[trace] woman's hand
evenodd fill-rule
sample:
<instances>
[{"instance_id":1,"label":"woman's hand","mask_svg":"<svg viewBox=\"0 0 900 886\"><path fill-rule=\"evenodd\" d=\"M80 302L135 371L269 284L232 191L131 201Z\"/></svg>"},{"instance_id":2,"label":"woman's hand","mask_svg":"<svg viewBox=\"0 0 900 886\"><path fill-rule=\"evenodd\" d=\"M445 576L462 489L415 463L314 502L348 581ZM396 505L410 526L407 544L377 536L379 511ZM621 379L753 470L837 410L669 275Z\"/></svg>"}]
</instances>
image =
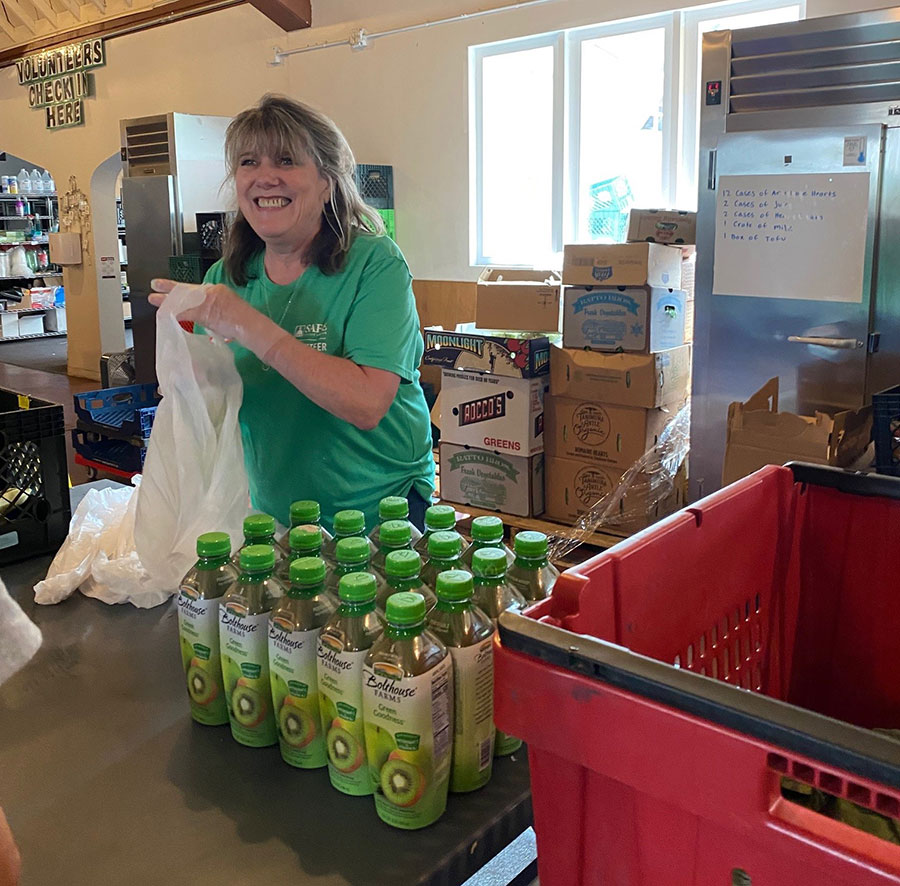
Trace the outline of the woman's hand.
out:
<instances>
[{"instance_id":1,"label":"woman's hand","mask_svg":"<svg viewBox=\"0 0 900 886\"><path fill-rule=\"evenodd\" d=\"M0 809L0 886L18 886L21 870L21 859L16 845L2 809Z\"/></svg>"},{"instance_id":2,"label":"woman's hand","mask_svg":"<svg viewBox=\"0 0 900 886\"><path fill-rule=\"evenodd\" d=\"M199 324L205 330L216 334L227 340L234 340L252 351L264 361L273 346L283 338L292 336L266 316L252 307L235 292L223 284L207 284L205 300L197 306L179 314L177 319ZM168 293L177 285L176 281L165 279L155 279L150 282L153 289L148 301L158 307L164 302Z\"/></svg>"}]
</instances>

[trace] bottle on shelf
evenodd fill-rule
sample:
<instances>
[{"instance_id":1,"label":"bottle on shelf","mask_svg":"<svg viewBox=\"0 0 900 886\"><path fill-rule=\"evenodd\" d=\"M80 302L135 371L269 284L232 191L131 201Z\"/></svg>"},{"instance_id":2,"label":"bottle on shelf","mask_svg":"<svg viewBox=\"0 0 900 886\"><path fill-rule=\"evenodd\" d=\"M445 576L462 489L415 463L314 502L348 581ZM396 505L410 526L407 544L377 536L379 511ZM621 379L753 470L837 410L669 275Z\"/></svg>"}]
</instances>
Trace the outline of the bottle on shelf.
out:
<instances>
[{"instance_id":1,"label":"bottle on shelf","mask_svg":"<svg viewBox=\"0 0 900 886\"><path fill-rule=\"evenodd\" d=\"M23 194L31 194L31 186L32 182L29 173L23 167L17 175L18 193Z\"/></svg>"},{"instance_id":2,"label":"bottle on shelf","mask_svg":"<svg viewBox=\"0 0 900 886\"><path fill-rule=\"evenodd\" d=\"M428 555L427 550L428 538L433 532L455 530L456 520L455 508L447 505L432 505L426 509L424 521L425 532L422 536L414 545L414 549L424 558Z\"/></svg>"},{"instance_id":3,"label":"bottle on shelf","mask_svg":"<svg viewBox=\"0 0 900 886\"><path fill-rule=\"evenodd\" d=\"M41 176L43 193L46 195L55 193L55 183L47 170L44 170Z\"/></svg>"},{"instance_id":4,"label":"bottle on shelf","mask_svg":"<svg viewBox=\"0 0 900 886\"><path fill-rule=\"evenodd\" d=\"M479 516L472 520L470 534L473 542L464 554L463 559L466 567L471 569L474 553L480 549L497 547L503 549L507 556L507 565L511 566L514 561L514 553L503 543L504 533L503 521L497 516Z\"/></svg>"},{"instance_id":5,"label":"bottle on shelf","mask_svg":"<svg viewBox=\"0 0 900 886\"><path fill-rule=\"evenodd\" d=\"M32 169L30 175L32 193L37 194L43 194L43 181L40 172L36 169Z\"/></svg>"},{"instance_id":6,"label":"bottle on shelf","mask_svg":"<svg viewBox=\"0 0 900 886\"><path fill-rule=\"evenodd\" d=\"M25 213L25 204L20 195L17 199L15 205L15 215L18 217L24 217Z\"/></svg>"},{"instance_id":7,"label":"bottle on shelf","mask_svg":"<svg viewBox=\"0 0 900 886\"><path fill-rule=\"evenodd\" d=\"M18 187L18 180L16 176L11 175L7 177L8 181L8 185L7 189L9 194L14 195L19 194Z\"/></svg>"},{"instance_id":8,"label":"bottle on shelf","mask_svg":"<svg viewBox=\"0 0 900 886\"><path fill-rule=\"evenodd\" d=\"M482 787L490 780L494 753L495 730L493 720L493 641L495 629L493 622L473 601L473 577L468 571L452 570L441 573L437 579L437 603L428 618L428 628L449 650L453 667L455 712L450 787L452 792L469 792Z\"/></svg>"},{"instance_id":9,"label":"bottle on shelf","mask_svg":"<svg viewBox=\"0 0 900 886\"><path fill-rule=\"evenodd\" d=\"M377 548L379 545L380 527L382 523L395 520L409 520L409 503L407 499L400 496L388 496L380 500L378 511L379 524L375 527L369 535L370 539ZM410 524L413 544L419 540L421 533L416 527Z\"/></svg>"},{"instance_id":10,"label":"bottle on shelf","mask_svg":"<svg viewBox=\"0 0 900 886\"><path fill-rule=\"evenodd\" d=\"M553 565L548 562L548 540L546 534L535 531L521 531L516 536L514 542L515 562L508 570L507 579L522 595L529 603L546 598L551 592L559 573Z\"/></svg>"}]
</instances>

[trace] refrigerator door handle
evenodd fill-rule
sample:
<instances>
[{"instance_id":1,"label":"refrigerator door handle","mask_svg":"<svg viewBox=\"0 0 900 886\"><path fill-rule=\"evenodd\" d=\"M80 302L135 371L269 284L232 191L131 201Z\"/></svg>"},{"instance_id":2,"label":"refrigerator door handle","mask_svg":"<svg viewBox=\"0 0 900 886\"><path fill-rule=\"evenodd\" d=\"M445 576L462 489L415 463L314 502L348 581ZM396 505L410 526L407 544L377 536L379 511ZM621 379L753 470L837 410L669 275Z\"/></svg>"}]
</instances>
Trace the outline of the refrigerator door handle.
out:
<instances>
[{"instance_id":1,"label":"refrigerator door handle","mask_svg":"<svg viewBox=\"0 0 900 886\"><path fill-rule=\"evenodd\" d=\"M854 338L835 338L811 336L789 336L787 340L791 342L814 345L831 348L842 349L858 349L864 347L864 342Z\"/></svg>"}]
</instances>

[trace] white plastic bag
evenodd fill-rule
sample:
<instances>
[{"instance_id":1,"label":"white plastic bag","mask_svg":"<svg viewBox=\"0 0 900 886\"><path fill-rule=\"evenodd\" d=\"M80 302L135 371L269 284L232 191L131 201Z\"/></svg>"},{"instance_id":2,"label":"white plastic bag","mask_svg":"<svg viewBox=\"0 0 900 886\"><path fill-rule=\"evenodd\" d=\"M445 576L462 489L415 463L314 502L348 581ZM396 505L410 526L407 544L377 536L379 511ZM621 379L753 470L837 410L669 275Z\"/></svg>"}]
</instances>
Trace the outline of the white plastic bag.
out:
<instances>
[{"instance_id":1,"label":"white plastic bag","mask_svg":"<svg viewBox=\"0 0 900 886\"><path fill-rule=\"evenodd\" d=\"M72 517L67 538L55 556L45 579L34 586L35 600L38 604L55 604L67 598L80 587L83 593L107 603L131 603L140 608L152 607L166 601L172 592L153 583L142 566L135 549L134 522L141 478L139 474L133 478L134 486L90 489L77 507Z\"/></svg>"},{"instance_id":2,"label":"white plastic bag","mask_svg":"<svg viewBox=\"0 0 900 886\"><path fill-rule=\"evenodd\" d=\"M1 578L0 581L0 685L25 665L33 656L42 643L41 632L28 617L17 603L9 594Z\"/></svg>"},{"instance_id":3,"label":"white plastic bag","mask_svg":"<svg viewBox=\"0 0 900 886\"><path fill-rule=\"evenodd\" d=\"M242 522L249 509L249 492L238 419L244 389L230 350L221 338L188 334L179 326L176 315L203 302L207 287L182 283L171 291L157 313L156 370L162 399L158 407L148 448L134 526L135 545L141 562L154 583L173 592L196 558L196 536L211 531L228 531L235 546L242 540Z\"/></svg>"}]
</instances>

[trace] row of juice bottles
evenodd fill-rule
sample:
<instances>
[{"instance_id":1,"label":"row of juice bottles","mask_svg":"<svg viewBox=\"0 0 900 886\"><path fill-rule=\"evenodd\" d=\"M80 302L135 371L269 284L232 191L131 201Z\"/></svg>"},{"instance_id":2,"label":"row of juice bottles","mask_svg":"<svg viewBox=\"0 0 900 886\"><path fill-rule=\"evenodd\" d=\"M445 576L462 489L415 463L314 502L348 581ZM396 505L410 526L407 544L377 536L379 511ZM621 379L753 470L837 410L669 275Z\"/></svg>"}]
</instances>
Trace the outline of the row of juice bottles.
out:
<instances>
[{"instance_id":1,"label":"row of juice bottles","mask_svg":"<svg viewBox=\"0 0 900 886\"><path fill-rule=\"evenodd\" d=\"M479 789L490 779L493 757L513 753L522 741L495 730L493 723L493 640L499 615L548 595L558 573L547 559L547 539L542 533L519 532L512 553L503 543L503 524L497 516L474 519L470 545L455 530L455 511L446 505L427 509L424 536L409 523L406 499L392 497L381 501L378 526L366 537L362 511L342 511L334 516L334 537L319 525L319 508L315 502L296 502L291 509L292 529L277 541L272 517L252 514L244 523L245 543L232 558L229 535L212 531L197 539L198 561L182 582L178 603L182 658L193 719L209 726L229 722L234 739L253 748L278 744L284 761L299 768L327 768L334 788L350 795L374 795L378 816L391 825L412 830L432 823L444 812L448 790L463 792Z\"/></svg>"}]
</instances>

